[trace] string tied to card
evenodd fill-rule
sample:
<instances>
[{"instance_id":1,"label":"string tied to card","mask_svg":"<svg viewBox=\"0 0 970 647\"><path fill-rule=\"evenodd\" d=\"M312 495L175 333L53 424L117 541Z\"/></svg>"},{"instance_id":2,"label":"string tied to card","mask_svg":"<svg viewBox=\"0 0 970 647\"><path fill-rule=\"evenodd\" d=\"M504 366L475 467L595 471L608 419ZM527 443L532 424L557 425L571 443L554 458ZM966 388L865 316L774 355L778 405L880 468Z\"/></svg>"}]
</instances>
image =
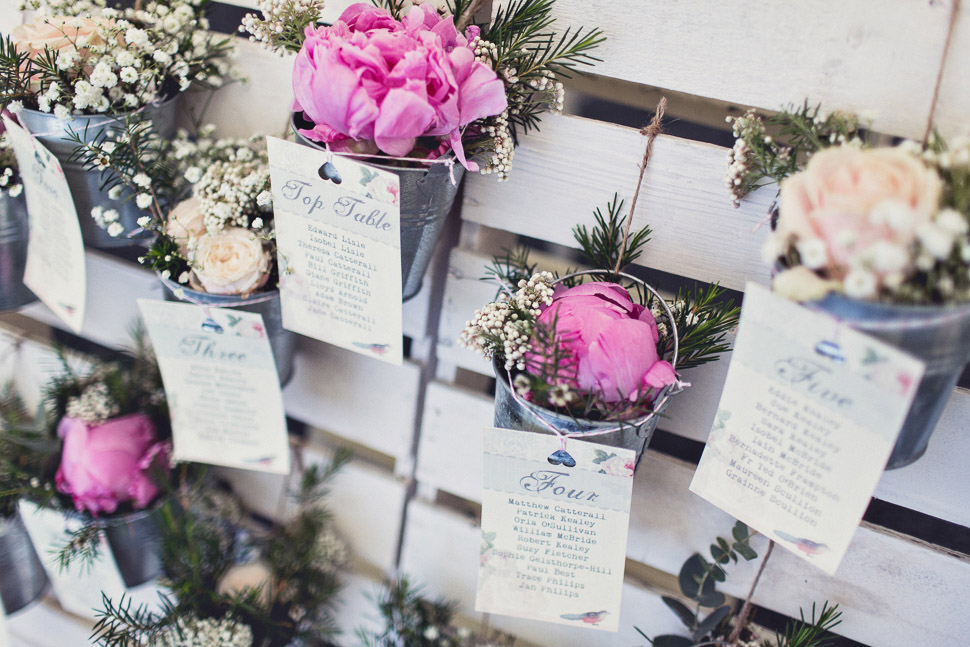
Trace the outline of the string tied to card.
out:
<instances>
[{"instance_id":1,"label":"string tied to card","mask_svg":"<svg viewBox=\"0 0 970 647\"><path fill-rule=\"evenodd\" d=\"M376 161L373 163L381 163L385 161L410 162L428 165L444 165L448 171L450 182L455 187L458 183L454 168L457 161L453 156L449 156L432 159L418 157L378 155L370 153L338 152L333 152L328 143L325 147L327 154L327 163L332 164L334 155L341 157Z\"/></svg>"}]
</instances>

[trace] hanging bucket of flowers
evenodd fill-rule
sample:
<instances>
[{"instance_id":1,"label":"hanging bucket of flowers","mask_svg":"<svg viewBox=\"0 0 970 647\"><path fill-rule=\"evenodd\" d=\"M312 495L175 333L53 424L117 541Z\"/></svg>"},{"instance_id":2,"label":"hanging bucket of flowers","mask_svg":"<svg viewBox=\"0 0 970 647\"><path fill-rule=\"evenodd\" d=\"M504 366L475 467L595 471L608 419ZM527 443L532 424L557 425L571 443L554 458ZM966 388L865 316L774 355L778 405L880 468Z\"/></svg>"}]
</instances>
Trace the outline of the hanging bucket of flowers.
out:
<instances>
[{"instance_id":1,"label":"hanging bucket of flowers","mask_svg":"<svg viewBox=\"0 0 970 647\"><path fill-rule=\"evenodd\" d=\"M47 385L47 405L35 416L28 416L22 401L15 393L6 393L0 401L3 428L0 432L5 495L3 502L22 497L40 507L63 513L72 529L62 545L37 547L39 554L56 553L54 569L97 554L104 534L126 586L138 586L161 573L157 510L167 502L166 492L171 486L170 464L170 425L158 368L143 343L130 366L97 362L89 370L77 371L64 358L63 371Z\"/></svg>"},{"instance_id":2,"label":"hanging bucket of flowers","mask_svg":"<svg viewBox=\"0 0 970 647\"><path fill-rule=\"evenodd\" d=\"M494 426L536 432L634 450L637 464L672 396L684 389L676 375L676 359L680 347L673 311L652 286L629 274L592 270L568 275L550 284L541 272L523 286L509 302L515 302L517 307L537 312L532 333L504 354L504 362L493 356L496 384ZM608 280L577 284L566 288L574 279L604 274ZM667 361L661 358L657 348L669 349ZM631 291L639 297L636 303L630 296Z\"/></svg>"},{"instance_id":3,"label":"hanging bucket of flowers","mask_svg":"<svg viewBox=\"0 0 970 647\"><path fill-rule=\"evenodd\" d=\"M221 86L230 70L226 59L233 48L231 38L209 33L205 3L183 0L119 9L107 6L106 0L71 4L58 0L41 0L32 7L38 11L30 21L13 28L3 44L4 56L0 57L0 72L7 83L0 106L11 111L61 162L76 206L84 241L96 247L116 247L136 243L120 233L135 230L135 223L147 206L137 192L125 187L106 186L106 171L113 161L107 156L96 169L85 169L73 159L72 152L77 145L108 139L123 151L126 143L115 139L134 114L154 122L156 131L169 138L175 133L178 95L197 82L212 89Z\"/></svg>"},{"instance_id":4,"label":"hanging bucket of flowers","mask_svg":"<svg viewBox=\"0 0 970 647\"><path fill-rule=\"evenodd\" d=\"M970 136L956 140L951 148L937 135L923 145L911 141L892 147L869 147L859 138L857 118L839 113L824 115L807 104L799 110L785 110L769 122L785 129L811 134L793 142L770 137L761 118L751 113L735 120L736 143L730 172L737 202L765 176L780 181L778 209L765 249L765 258L776 265L772 285L775 292L833 316L837 325L847 325L880 339L926 362L926 370L886 468L903 467L918 459L927 449L929 439L970 356Z\"/></svg>"},{"instance_id":5,"label":"hanging bucket of flowers","mask_svg":"<svg viewBox=\"0 0 970 647\"><path fill-rule=\"evenodd\" d=\"M19 513L13 507L8 514L0 514L0 573L4 573L0 580L0 598L4 610L9 614L20 610L39 597L45 589L48 581L46 574L27 533Z\"/></svg>"},{"instance_id":6,"label":"hanging bucket of flowers","mask_svg":"<svg viewBox=\"0 0 970 647\"><path fill-rule=\"evenodd\" d=\"M0 139L0 311L8 311L15 310L36 300L36 296L27 288L23 281L26 264L28 233L28 218L25 199L20 181L16 159L6 140L6 133Z\"/></svg>"},{"instance_id":7,"label":"hanging bucket of flowers","mask_svg":"<svg viewBox=\"0 0 970 647\"><path fill-rule=\"evenodd\" d=\"M333 25L317 27L322 1L259 0L262 15L247 14L242 26L253 35L250 39L277 53L296 52L292 77L295 102L292 126L299 142L390 171L400 176L402 280L403 299L417 294L443 224L454 203L464 171L479 171L507 180L518 134L540 126L540 115L550 109L562 111L563 89L560 77L596 60L588 53L604 40L598 28L554 33L553 4L548 0L528 0L496 10L489 24L472 24L482 2L458 3L460 15L436 8L435 3L385 3L380 7L360 2L347 7Z\"/></svg>"}]
</instances>

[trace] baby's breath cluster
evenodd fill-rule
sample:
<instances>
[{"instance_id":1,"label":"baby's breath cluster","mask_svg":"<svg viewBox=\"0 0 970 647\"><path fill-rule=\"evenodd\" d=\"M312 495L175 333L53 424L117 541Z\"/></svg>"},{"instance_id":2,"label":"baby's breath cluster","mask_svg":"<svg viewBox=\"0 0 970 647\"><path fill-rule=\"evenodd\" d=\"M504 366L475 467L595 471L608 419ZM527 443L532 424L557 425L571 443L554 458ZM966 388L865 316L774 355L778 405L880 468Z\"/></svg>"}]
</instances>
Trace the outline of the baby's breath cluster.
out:
<instances>
[{"instance_id":1,"label":"baby's breath cluster","mask_svg":"<svg viewBox=\"0 0 970 647\"><path fill-rule=\"evenodd\" d=\"M0 72L8 82L0 92L0 107L10 107L13 112L30 107L66 119L72 114L91 114L130 111L150 104L169 94L187 89L195 81L219 88L234 73L227 59L233 50L231 39L211 34L201 0L173 0L169 2L150 2L142 8L117 9L108 6L107 0L28 0L23 7L36 11L32 21L13 29L0 48Z\"/></svg>"},{"instance_id":2,"label":"baby's breath cluster","mask_svg":"<svg viewBox=\"0 0 970 647\"><path fill-rule=\"evenodd\" d=\"M19 169L15 155L7 134L3 133L0 137L0 196L6 194L14 198L18 197L23 192L23 186L20 180Z\"/></svg>"},{"instance_id":3,"label":"baby's breath cluster","mask_svg":"<svg viewBox=\"0 0 970 647\"><path fill-rule=\"evenodd\" d=\"M243 18L238 31L250 34L249 40L276 54L282 55L288 51L298 50L302 44L305 27L315 24L325 6L323 0L260 0L258 7L262 14L262 19L258 14L248 13Z\"/></svg>"},{"instance_id":4,"label":"baby's breath cluster","mask_svg":"<svg viewBox=\"0 0 970 647\"><path fill-rule=\"evenodd\" d=\"M536 318L540 314L542 306L552 304L554 276L548 272L540 272L527 279L520 280L516 293L510 296L504 292L498 301L488 304L476 312L473 319L467 322L459 340L462 346L479 352L487 359L497 356L507 370L525 370L525 356L529 352Z\"/></svg>"},{"instance_id":5,"label":"baby's breath cluster","mask_svg":"<svg viewBox=\"0 0 970 647\"><path fill-rule=\"evenodd\" d=\"M203 173L194 188L194 193L199 201L206 229L213 230L229 227L248 227L256 215L271 212L270 176L268 163L265 153L258 154L247 147L238 149L233 159L211 163Z\"/></svg>"},{"instance_id":6,"label":"baby's breath cluster","mask_svg":"<svg viewBox=\"0 0 970 647\"><path fill-rule=\"evenodd\" d=\"M253 637L251 628L228 617L220 619L202 618L190 615L178 620L176 625L165 631L159 637L156 643L162 647L253 647Z\"/></svg>"},{"instance_id":7,"label":"baby's breath cluster","mask_svg":"<svg viewBox=\"0 0 970 647\"><path fill-rule=\"evenodd\" d=\"M509 125L507 110L500 115L488 118L483 127L484 133L491 139L493 148L486 155L486 162L481 170L481 174L496 174L499 181L507 181L513 164L515 143Z\"/></svg>"},{"instance_id":8,"label":"baby's breath cluster","mask_svg":"<svg viewBox=\"0 0 970 647\"><path fill-rule=\"evenodd\" d=\"M95 382L84 389L80 396L70 398L67 404L66 413L68 417L79 419L90 425L97 425L112 417L116 416L120 411L120 406L111 395L109 389L104 382Z\"/></svg>"}]
</instances>

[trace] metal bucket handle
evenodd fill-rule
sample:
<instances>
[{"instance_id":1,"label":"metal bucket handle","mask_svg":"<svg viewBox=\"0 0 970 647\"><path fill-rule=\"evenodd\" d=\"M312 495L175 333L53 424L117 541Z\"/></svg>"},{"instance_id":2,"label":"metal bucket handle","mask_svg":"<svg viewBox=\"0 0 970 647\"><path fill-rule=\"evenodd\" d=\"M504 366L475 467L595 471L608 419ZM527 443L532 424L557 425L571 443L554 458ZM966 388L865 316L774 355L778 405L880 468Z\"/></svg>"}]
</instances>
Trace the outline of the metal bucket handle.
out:
<instances>
[{"instance_id":1,"label":"metal bucket handle","mask_svg":"<svg viewBox=\"0 0 970 647\"><path fill-rule=\"evenodd\" d=\"M641 417L630 421L624 421L617 425L592 431L565 433L543 416L543 409L521 399L512 382L511 372L505 371L511 396L519 404L533 411L538 419L548 428L558 436L563 447L567 438L596 436L617 432L629 426L641 427L646 422L656 416L658 411L663 409L671 397L683 391L688 384L680 382L664 387L653 406L653 410ZM666 301L657 290L639 278L626 273L614 273L607 270L597 270L593 269L574 272L558 278L553 284L558 284L565 280L581 276L603 274L625 278L645 288L660 301L668 318L674 341L673 355L671 364L675 372L677 356L679 349L679 338L673 313Z\"/></svg>"}]
</instances>

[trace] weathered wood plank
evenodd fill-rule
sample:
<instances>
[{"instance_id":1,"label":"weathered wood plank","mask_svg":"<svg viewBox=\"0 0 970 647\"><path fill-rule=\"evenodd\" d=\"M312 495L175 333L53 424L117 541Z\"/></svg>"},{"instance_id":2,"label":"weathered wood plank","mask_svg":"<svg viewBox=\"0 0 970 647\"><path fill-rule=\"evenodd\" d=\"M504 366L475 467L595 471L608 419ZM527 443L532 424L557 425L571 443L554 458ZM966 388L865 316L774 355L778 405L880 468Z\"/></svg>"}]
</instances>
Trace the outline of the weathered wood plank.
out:
<instances>
[{"instance_id":1,"label":"weathered wood plank","mask_svg":"<svg viewBox=\"0 0 970 647\"><path fill-rule=\"evenodd\" d=\"M805 98L822 102L829 108L873 113L877 130L908 136L921 136L928 116L932 90L941 61L944 39L952 1L887 3L880 0L860 0L835 8L828 0L807 0L795 3L756 3L744 0L673 3L660 0L556 0L555 12L565 25L601 26L609 38L596 53L604 60L594 68L596 73L652 86L773 110ZM948 78L955 104L946 116L965 126L970 97L955 90L962 83L956 76ZM955 42L951 61L970 57L970 45L962 40ZM964 23L970 11L964 4Z\"/></svg>"},{"instance_id":2,"label":"weathered wood plank","mask_svg":"<svg viewBox=\"0 0 970 647\"><path fill-rule=\"evenodd\" d=\"M552 116L545 119L541 131L524 137L516 153L511 179L506 183L497 183L492 176L472 176L467 181L463 213L465 220L576 248L571 229L578 224L593 226L593 209L605 205L617 191L628 203L634 191L645 140L636 130L581 118ZM727 149L667 136L658 137L638 202L633 225L635 229L649 223L654 232L641 260L643 265L706 282L718 281L727 288L741 289L749 279L766 284L769 271L761 259L760 248L768 229L755 230L765 219L775 191L771 186L760 190L734 210L724 181Z\"/></svg>"}]
</instances>

